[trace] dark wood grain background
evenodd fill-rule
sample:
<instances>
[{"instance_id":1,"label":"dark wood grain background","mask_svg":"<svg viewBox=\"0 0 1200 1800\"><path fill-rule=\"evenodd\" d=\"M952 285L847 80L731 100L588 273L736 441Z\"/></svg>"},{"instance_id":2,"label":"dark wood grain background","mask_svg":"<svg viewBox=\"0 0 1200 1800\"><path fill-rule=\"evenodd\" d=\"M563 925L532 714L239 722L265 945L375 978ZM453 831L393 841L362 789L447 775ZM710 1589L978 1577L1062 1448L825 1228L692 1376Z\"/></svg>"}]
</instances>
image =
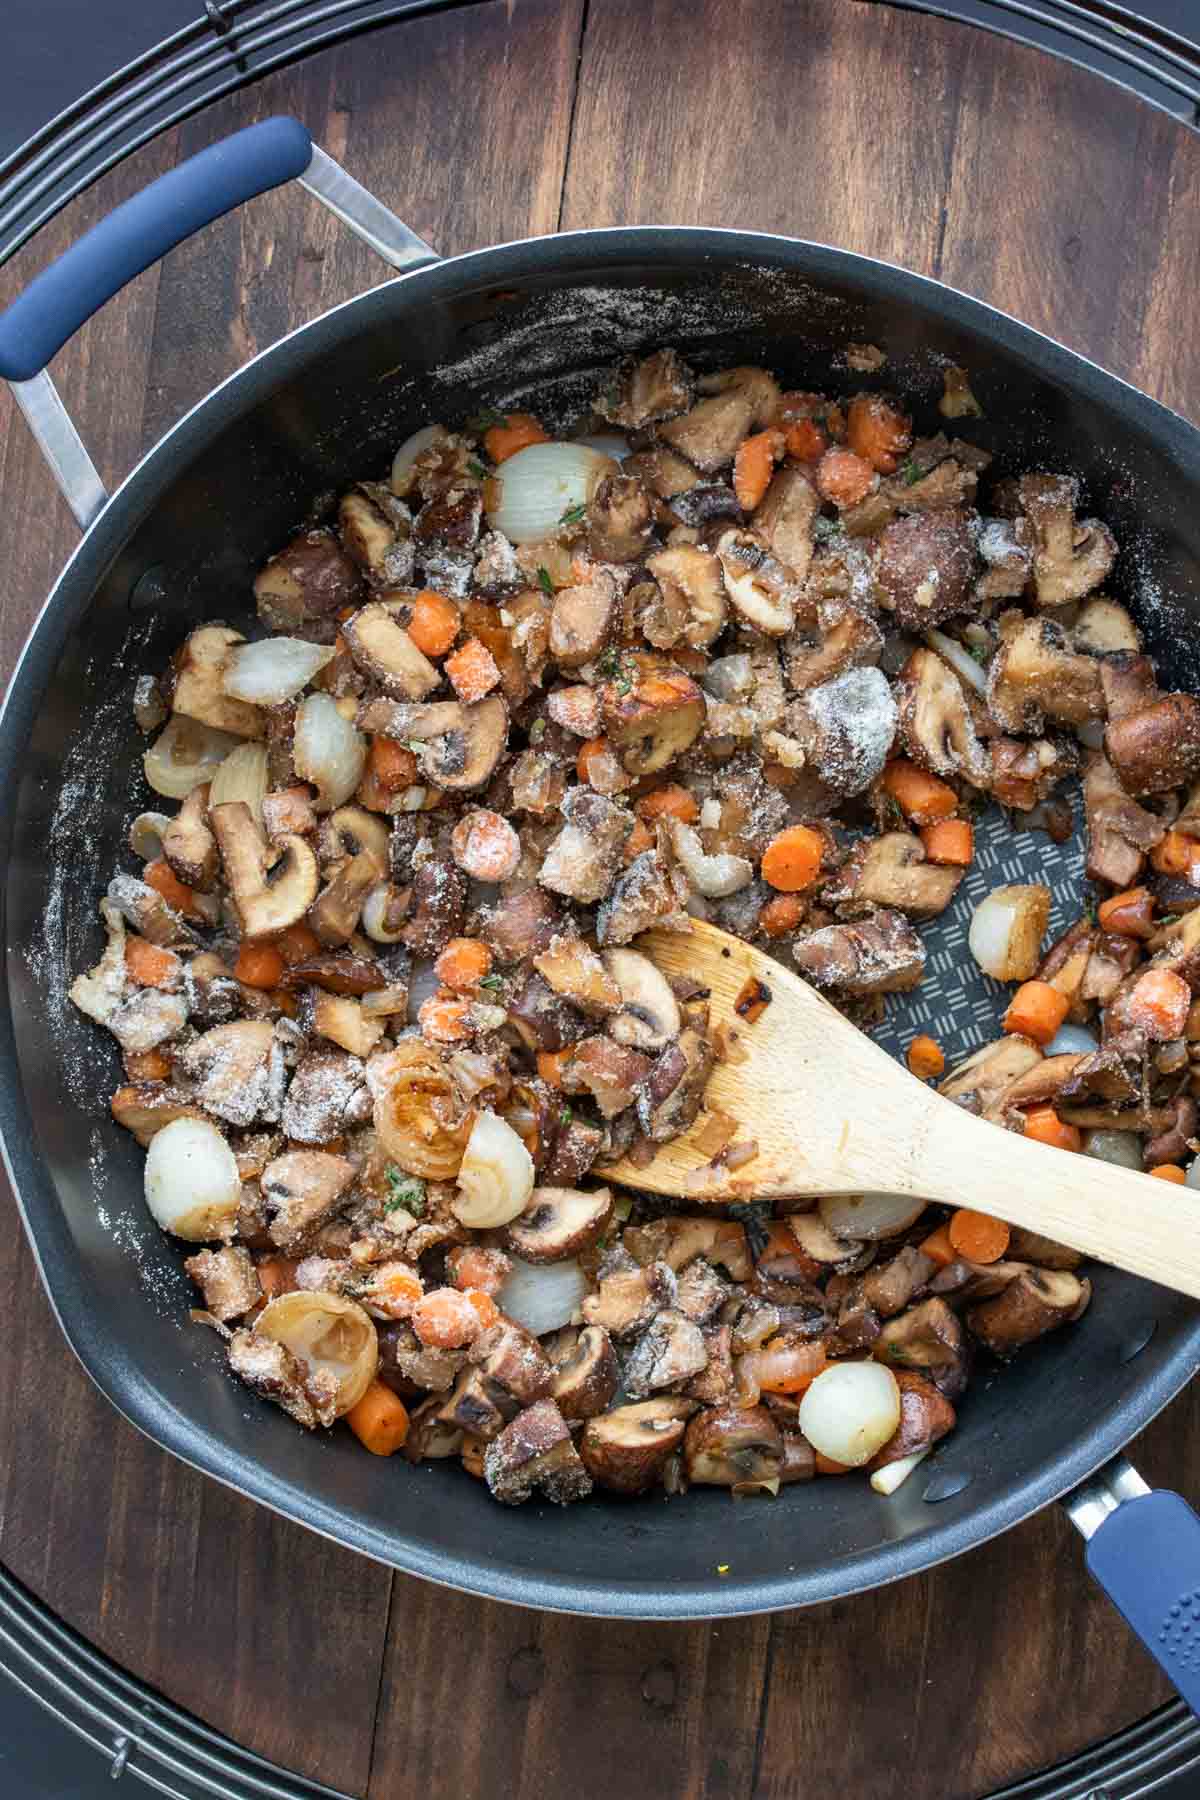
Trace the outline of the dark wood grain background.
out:
<instances>
[{"instance_id":1,"label":"dark wood grain background","mask_svg":"<svg viewBox=\"0 0 1200 1800\"><path fill-rule=\"evenodd\" d=\"M58 1336L7 1192L0 1217L0 1560L115 1660L259 1753L355 1795L606 1799L621 1770L636 1771L639 1794L687 1796L979 1796L1143 1715L1170 1691L1082 1572L1081 1546L1057 1510L925 1578L815 1611L715 1625L633 1625L538 1615L445 1593L341 1551L198 1477L142 1440L95 1393ZM116 201L224 132L274 111L295 111L328 149L444 252L571 227L651 222L735 225L809 236L895 261L980 294L1200 420L1200 350L1191 327L1200 268L1200 138L1100 79L971 29L849 0L490 0L468 9L372 34L263 83L150 146L74 205L0 276L0 302ZM380 263L294 188L253 202L143 275L59 356L54 372L105 478L113 484L183 409L278 334L385 277ZM0 392L0 660L6 674L75 533L4 393ZM1200 1499L1200 1391L1172 1406L1132 1452L1146 1476Z\"/></svg>"}]
</instances>

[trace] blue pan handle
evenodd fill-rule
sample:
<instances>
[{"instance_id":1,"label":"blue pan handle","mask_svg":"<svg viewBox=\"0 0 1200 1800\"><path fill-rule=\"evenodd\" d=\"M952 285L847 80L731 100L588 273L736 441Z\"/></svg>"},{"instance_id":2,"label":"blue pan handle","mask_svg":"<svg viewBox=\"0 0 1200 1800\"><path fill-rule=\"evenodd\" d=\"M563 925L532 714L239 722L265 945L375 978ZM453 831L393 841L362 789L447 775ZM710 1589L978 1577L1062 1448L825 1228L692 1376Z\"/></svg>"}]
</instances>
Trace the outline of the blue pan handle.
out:
<instances>
[{"instance_id":1,"label":"blue pan handle","mask_svg":"<svg viewBox=\"0 0 1200 1800\"><path fill-rule=\"evenodd\" d=\"M0 376L12 381L26 381L39 374L76 331L127 283L192 234L248 200L304 174L313 158L313 146L307 130L296 119L280 116L245 128L185 161L111 212L37 277L0 317Z\"/></svg>"},{"instance_id":2,"label":"blue pan handle","mask_svg":"<svg viewBox=\"0 0 1200 1800\"><path fill-rule=\"evenodd\" d=\"M1067 1499L1066 1506L1073 1521L1087 1539L1086 1565L1192 1710L1200 1714L1200 1517L1177 1493L1149 1489L1125 1459L1120 1456Z\"/></svg>"}]
</instances>

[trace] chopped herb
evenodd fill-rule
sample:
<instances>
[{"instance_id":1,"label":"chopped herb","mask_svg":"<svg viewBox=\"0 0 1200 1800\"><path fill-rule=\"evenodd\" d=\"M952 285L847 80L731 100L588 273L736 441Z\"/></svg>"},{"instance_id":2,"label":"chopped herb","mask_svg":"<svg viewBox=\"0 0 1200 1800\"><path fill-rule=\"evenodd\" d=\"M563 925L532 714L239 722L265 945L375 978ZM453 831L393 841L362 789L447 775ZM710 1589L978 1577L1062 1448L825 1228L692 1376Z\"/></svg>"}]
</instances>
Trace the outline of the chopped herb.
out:
<instances>
[{"instance_id":1,"label":"chopped herb","mask_svg":"<svg viewBox=\"0 0 1200 1800\"><path fill-rule=\"evenodd\" d=\"M488 472L484 465L475 458L469 458L467 462L467 468L470 473L481 479L487 479Z\"/></svg>"},{"instance_id":2,"label":"chopped herb","mask_svg":"<svg viewBox=\"0 0 1200 1800\"><path fill-rule=\"evenodd\" d=\"M596 662L596 669L602 675L610 679L615 678L621 673L621 667L619 651L613 646L603 652Z\"/></svg>"},{"instance_id":3,"label":"chopped herb","mask_svg":"<svg viewBox=\"0 0 1200 1800\"><path fill-rule=\"evenodd\" d=\"M531 743L539 743L546 733L546 720L540 717L535 719L530 727L528 735Z\"/></svg>"},{"instance_id":4,"label":"chopped herb","mask_svg":"<svg viewBox=\"0 0 1200 1800\"><path fill-rule=\"evenodd\" d=\"M502 992L504 985L504 979L499 973L492 973L482 978L478 984L482 988L494 992Z\"/></svg>"},{"instance_id":5,"label":"chopped herb","mask_svg":"<svg viewBox=\"0 0 1200 1800\"><path fill-rule=\"evenodd\" d=\"M562 513L560 523L566 525L577 523L584 517L586 508L583 502L569 507Z\"/></svg>"},{"instance_id":6,"label":"chopped herb","mask_svg":"<svg viewBox=\"0 0 1200 1800\"><path fill-rule=\"evenodd\" d=\"M892 829L907 829L907 821L902 809L893 795L883 791L880 795L880 810L881 824L886 824Z\"/></svg>"},{"instance_id":7,"label":"chopped herb","mask_svg":"<svg viewBox=\"0 0 1200 1800\"><path fill-rule=\"evenodd\" d=\"M966 645L968 652L975 661L982 666L986 664L989 659L989 647L982 644L972 643Z\"/></svg>"},{"instance_id":8,"label":"chopped herb","mask_svg":"<svg viewBox=\"0 0 1200 1800\"><path fill-rule=\"evenodd\" d=\"M911 486L923 478L925 472L910 456L900 467L899 472L906 485Z\"/></svg>"},{"instance_id":9,"label":"chopped herb","mask_svg":"<svg viewBox=\"0 0 1200 1800\"><path fill-rule=\"evenodd\" d=\"M813 522L813 535L816 542L825 543L841 536L843 529L841 522L819 515Z\"/></svg>"},{"instance_id":10,"label":"chopped herb","mask_svg":"<svg viewBox=\"0 0 1200 1800\"><path fill-rule=\"evenodd\" d=\"M545 566L539 566L537 572L538 582L543 591L548 595L553 596L555 591L554 584L549 572Z\"/></svg>"},{"instance_id":11,"label":"chopped herb","mask_svg":"<svg viewBox=\"0 0 1200 1800\"><path fill-rule=\"evenodd\" d=\"M1087 923L1095 926L1098 922L1098 910L1094 902L1086 908L1083 916Z\"/></svg>"},{"instance_id":12,"label":"chopped herb","mask_svg":"<svg viewBox=\"0 0 1200 1800\"><path fill-rule=\"evenodd\" d=\"M1174 914L1169 914L1164 916L1157 922L1160 927L1172 925L1179 922L1182 915Z\"/></svg>"},{"instance_id":13,"label":"chopped herb","mask_svg":"<svg viewBox=\"0 0 1200 1800\"><path fill-rule=\"evenodd\" d=\"M486 408L466 420L466 428L475 433L480 434L495 426L505 426L508 422L506 415L494 409Z\"/></svg>"},{"instance_id":14,"label":"chopped herb","mask_svg":"<svg viewBox=\"0 0 1200 1800\"><path fill-rule=\"evenodd\" d=\"M607 1247L609 1239L606 1233L595 1241L594 1249L598 1251L604 1251Z\"/></svg>"},{"instance_id":15,"label":"chopped herb","mask_svg":"<svg viewBox=\"0 0 1200 1800\"><path fill-rule=\"evenodd\" d=\"M390 1191L384 1207L386 1213L404 1209L419 1219L424 1213L426 1204L425 1182L419 1178L407 1176L394 1165L388 1164L385 1170L385 1177Z\"/></svg>"},{"instance_id":16,"label":"chopped herb","mask_svg":"<svg viewBox=\"0 0 1200 1800\"><path fill-rule=\"evenodd\" d=\"M407 740L405 745L412 753L419 754L428 747L427 742L420 740Z\"/></svg>"},{"instance_id":17,"label":"chopped herb","mask_svg":"<svg viewBox=\"0 0 1200 1800\"><path fill-rule=\"evenodd\" d=\"M564 1105L560 1112L560 1123L565 1126L571 1124L573 1117L573 1113L570 1105Z\"/></svg>"}]
</instances>

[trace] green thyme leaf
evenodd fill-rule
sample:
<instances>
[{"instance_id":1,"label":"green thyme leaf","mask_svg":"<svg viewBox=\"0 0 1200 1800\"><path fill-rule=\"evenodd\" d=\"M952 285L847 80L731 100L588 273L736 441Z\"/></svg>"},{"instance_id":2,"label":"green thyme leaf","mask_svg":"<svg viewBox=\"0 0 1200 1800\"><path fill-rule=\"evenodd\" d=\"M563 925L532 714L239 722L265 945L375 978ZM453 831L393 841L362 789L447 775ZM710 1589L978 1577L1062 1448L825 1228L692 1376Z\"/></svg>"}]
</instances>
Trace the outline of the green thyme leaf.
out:
<instances>
[{"instance_id":1,"label":"green thyme leaf","mask_svg":"<svg viewBox=\"0 0 1200 1800\"><path fill-rule=\"evenodd\" d=\"M615 647L611 647L603 652L596 662L597 671L606 678L615 679L621 672L621 668L619 652Z\"/></svg>"},{"instance_id":2,"label":"green thyme leaf","mask_svg":"<svg viewBox=\"0 0 1200 1800\"><path fill-rule=\"evenodd\" d=\"M562 513L560 523L566 525L577 523L585 516L586 508L583 502L569 507Z\"/></svg>"},{"instance_id":3,"label":"green thyme leaf","mask_svg":"<svg viewBox=\"0 0 1200 1800\"><path fill-rule=\"evenodd\" d=\"M495 426L505 426L508 422L506 415L494 409L484 408L465 421L466 428L472 432L480 434Z\"/></svg>"},{"instance_id":4,"label":"green thyme leaf","mask_svg":"<svg viewBox=\"0 0 1200 1800\"><path fill-rule=\"evenodd\" d=\"M546 719L538 717L531 724L528 735L531 743L539 743L546 733Z\"/></svg>"},{"instance_id":5,"label":"green thyme leaf","mask_svg":"<svg viewBox=\"0 0 1200 1800\"><path fill-rule=\"evenodd\" d=\"M424 1214L426 1203L425 1181L406 1175L394 1165L388 1164L385 1170L385 1176L389 1189L389 1196L384 1205L385 1212L389 1213L403 1209L418 1218Z\"/></svg>"},{"instance_id":6,"label":"green thyme leaf","mask_svg":"<svg viewBox=\"0 0 1200 1800\"><path fill-rule=\"evenodd\" d=\"M469 458L467 462L467 468L470 473L481 479L486 479L488 475L488 471L483 464L474 458Z\"/></svg>"},{"instance_id":7,"label":"green thyme leaf","mask_svg":"<svg viewBox=\"0 0 1200 1800\"><path fill-rule=\"evenodd\" d=\"M899 472L906 485L911 486L923 478L925 471L910 457L900 467Z\"/></svg>"},{"instance_id":8,"label":"green thyme leaf","mask_svg":"<svg viewBox=\"0 0 1200 1800\"><path fill-rule=\"evenodd\" d=\"M492 973L482 978L478 984L482 988L494 992L501 992L504 987L504 979L499 973Z\"/></svg>"},{"instance_id":9,"label":"green thyme leaf","mask_svg":"<svg viewBox=\"0 0 1200 1800\"><path fill-rule=\"evenodd\" d=\"M538 582L543 591L548 595L553 596L555 591L554 584L548 570L543 566L539 566L537 573Z\"/></svg>"},{"instance_id":10,"label":"green thyme leaf","mask_svg":"<svg viewBox=\"0 0 1200 1800\"><path fill-rule=\"evenodd\" d=\"M570 1105L565 1105L561 1108L560 1115L560 1123L565 1126L571 1124L573 1117L573 1113Z\"/></svg>"},{"instance_id":11,"label":"green thyme leaf","mask_svg":"<svg viewBox=\"0 0 1200 1800\"><path fill-rule=\"evenodd\" d=\"M841 536L843 528L840 521L830 519L821 515L813 521L813 535L816 542L825 543Z\"/></svg>"},{"instance_id":12,"label":"green thyme leaf","mask_svg":"<svg viewBox=\"0 0 1200 1800\"><path fill-rule=\"evenodd\" d=\"M1164 927L1178 923L1182 915L1172 914L1167 914L1157 921L1158 927Z\"/></svg>"},{"instance_id":13,"label":"green thyme leaf","mask_svg":"<svg viewBox=\"0 0 1200 1800\"><path fill-rule=\"evenodd\" d=\"M989 646L975 643L966 645L969 654L981 666L985 665L989 659Z\"/></svg>"}]
</instances>

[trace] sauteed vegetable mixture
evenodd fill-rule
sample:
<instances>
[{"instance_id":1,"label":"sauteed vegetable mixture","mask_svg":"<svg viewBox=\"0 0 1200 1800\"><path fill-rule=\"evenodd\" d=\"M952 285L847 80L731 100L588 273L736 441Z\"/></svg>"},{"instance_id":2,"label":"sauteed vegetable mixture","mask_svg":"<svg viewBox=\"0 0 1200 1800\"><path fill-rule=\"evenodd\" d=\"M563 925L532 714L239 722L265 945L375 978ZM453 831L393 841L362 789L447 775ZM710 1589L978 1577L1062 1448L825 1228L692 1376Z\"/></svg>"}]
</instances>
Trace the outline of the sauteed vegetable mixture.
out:
<instances>
[{"instance_id":1,"label":"sauteed vegetable mixture","mask_svg":"<svg viewBox=\"0 0 1200 1800\"><path fill-rule=\"evenodd\" d=\"M111 1113L146 1148L145 1199L161 1228L197 1247L185 1263L237 1376L311 1430L343 1418L370 1452L458 1459L504 1503L712 1484L744 1494L861 1467L888 1494L951 1427L978 1350L1002 1357L1083 1313L1091 1291L1073 1252L987 1217L883 1196L754 1204L754 1143L704 1100L710 1072L770 1001L759 991L719 1018L696 983L668 981L637 947L640 932L708 918L793 964L866 1029L924 973L920 925L947 910L973 857L973 816L994 800L1020 829L1070 835L1069 779L1080 775L1097 906L1045 949L1050 892L1038 884L996 889L974 911L969 947L987 974L1018 986L997 1008L998 1038L948 1075L934 1038L913 1040L909 1067L1000 1127L1182 1182L1197 1126L1192 1067L1200 1023L1200 701L1160 690L1129 613L1102 591L1119 546L1061 472L988 480L989 455L961 436L917 435L902 402L871 385L847 399L786 391L761 367L697 376L669 349L616 368L575 430L555 440L535 416L500 412L416 432L383 479L365 479L325 506L257 575L258 634L206 622L135 693L149 787L177 807L140 813L129 834L137 872L116 872L100 905L108 946L71 998L118 1040L125 1070ZM642 1163L697 1120L702 1154L745 1175L745 1206L689 1208L612 1192L603 1172L619 1156ZM968 434L977 406L964 371L947 368L940 414ZM880 353L858 345L846 361L879 382Z\"/></svg>"}]
</instances>

